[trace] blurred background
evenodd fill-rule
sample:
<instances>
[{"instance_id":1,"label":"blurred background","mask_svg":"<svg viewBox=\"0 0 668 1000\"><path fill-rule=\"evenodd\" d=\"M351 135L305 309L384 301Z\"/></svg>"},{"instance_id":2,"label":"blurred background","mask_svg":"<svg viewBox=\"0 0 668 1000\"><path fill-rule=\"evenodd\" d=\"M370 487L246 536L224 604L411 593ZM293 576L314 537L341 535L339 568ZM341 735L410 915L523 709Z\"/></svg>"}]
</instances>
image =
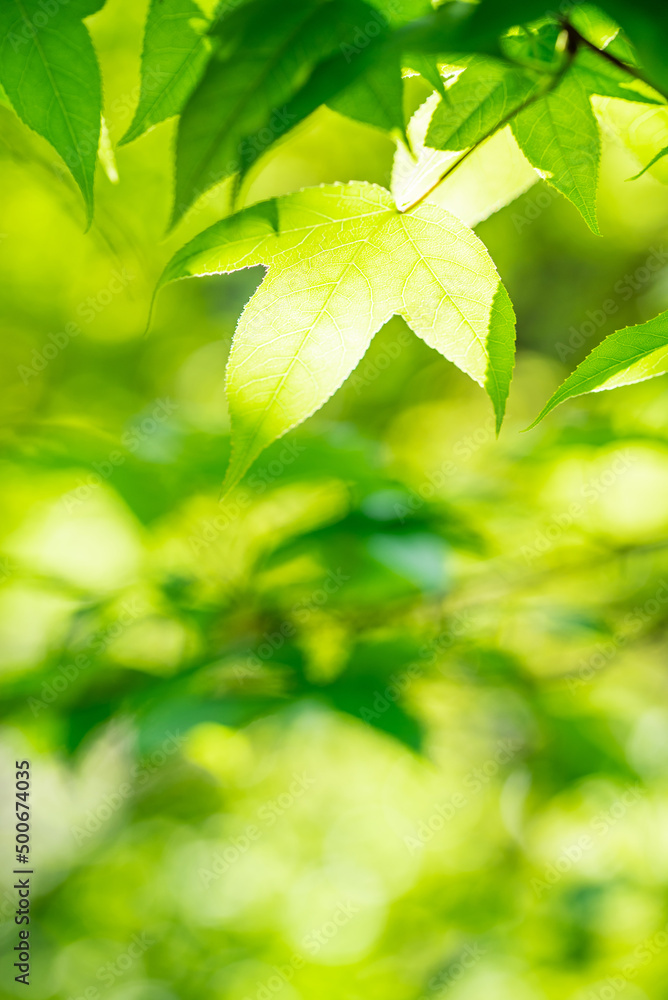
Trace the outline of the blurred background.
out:
<instances>
[{"instance_id":1,"label":"blurred background","mask_svg":"<svg viewBox=\"0 0 668 1000\"><path fill-rule=\"evenodd\" d=\"M668 167L626 182L668 139L668 113L602 98L597 105L605 139L599 205L603 239L592 236L572 206L541 182L478 226L517 308L519 353L506 422L497 442L489 402L479 388L393 318L377 337L357 371L320 412L265 453L230 498L218 502L230 446L223 372L235 323L262 276L261 269L181 282L160 293L150 333L144 333L153 286L174 249L230 209L226 185L204 198L173 235L164 237L172 193L173 122L106 157L98 172L96 220L86 235L81 200L53 151L0 105L0 279L3 287L0 626L3 773L13 787L13 760L32 761L33 959L31 996L64 1000L296 1000L300 998L506 1000L668 997L668 397L663 379L576 399L524 434L552 390L606 333L652 317L668 303ZM381 133L323 109L253 169L241 196L247 203L310 184L357 178L389 185L395 144ZM116 0L88 22L102 63L111 146L126 130L136 105L144 3ZM20 996L9 958L16 936L12 883L13 799L5 789L2 990ZM412 111L429 92L417 77L407 89Z\"/></svg>"}]
</instances>

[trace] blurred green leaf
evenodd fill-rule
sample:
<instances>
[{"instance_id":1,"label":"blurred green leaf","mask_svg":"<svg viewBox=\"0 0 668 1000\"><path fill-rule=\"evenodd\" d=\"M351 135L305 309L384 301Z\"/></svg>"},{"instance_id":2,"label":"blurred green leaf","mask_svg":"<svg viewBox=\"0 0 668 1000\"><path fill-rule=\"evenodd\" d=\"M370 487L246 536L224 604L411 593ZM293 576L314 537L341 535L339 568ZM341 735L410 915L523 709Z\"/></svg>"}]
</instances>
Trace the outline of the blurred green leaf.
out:
<instances>
[{"instance_id":1,"label":"blurred green leaf","mask_svg":"<svg viewBox=\"0 0 668 1000\"><path fill-rule=\"evenodd\" d=\"M663 98L623 69L587 48L580 48L575 58L575 66L579 80L590 93L641 103L653 104L664 103Z\"/></svg>"},{"instance_id":2,"label":"blurred green leaf","mask_svg":"<svg viewBox=\"0 0 668 1000\"><path fill-rule=\"evenodd\" d=\"M354 81L327 102L330 108L355 120L389 131L396 129L403 133L404 129L403 104L403 89L400 64L397 56L389 51L385 58L374 63L366 71L359 74Z\"/></svg>"},{"instance_id":3,"label":"blurred green leaf","mask_svg":"<svg viewBox=\"0 0 668 1000\"><path fill-rule=\"evenodd\" d=\"M668 154L668 145L662 149L635 175L629 179L633 180L637 179L643 175L660 160Z\"/></svg>"},{"instance_id":4,"label":"blurred green leaf","mask_svg":"<svg viewBox=\"0 0 668 1000\"><path fill-rule=\"evenodd\" d=\"M420 74L439 94L443 95L445 91L443 80L437 59L427 54L417 53L406 53L404 57L404 61L407 66Z\"/></svg>"}]
</instances>

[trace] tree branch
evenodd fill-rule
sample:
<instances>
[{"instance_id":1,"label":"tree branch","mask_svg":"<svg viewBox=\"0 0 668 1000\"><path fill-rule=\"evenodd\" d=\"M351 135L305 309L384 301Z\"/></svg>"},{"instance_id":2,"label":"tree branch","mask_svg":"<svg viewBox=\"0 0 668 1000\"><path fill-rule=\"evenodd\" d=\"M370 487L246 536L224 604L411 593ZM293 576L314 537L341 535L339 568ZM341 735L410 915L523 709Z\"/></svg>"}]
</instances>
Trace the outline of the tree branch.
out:
<instances>
[{"instance_id":1,"label":"tree branch","mask_svg":"<svg viewBox=\"0 0 668 1000\"><path fill-rule=\"evenodd\" d=\"M568 32L567 57L563 64L545 89L531 96L515 108L473 145L463 153L459 159L449 166L433 185L411 204L402 210L404 212L413 209L421 204L474 152L501 129L511 122L515 116L539 99L554 91L570 67L579 46L583 45L596 53L604 59L652 88L668 103L668 97L639 70L625 63L612 54L598 47L586 39L569 22L563 21L563 28Z\"/></svg>"}]
</instances>

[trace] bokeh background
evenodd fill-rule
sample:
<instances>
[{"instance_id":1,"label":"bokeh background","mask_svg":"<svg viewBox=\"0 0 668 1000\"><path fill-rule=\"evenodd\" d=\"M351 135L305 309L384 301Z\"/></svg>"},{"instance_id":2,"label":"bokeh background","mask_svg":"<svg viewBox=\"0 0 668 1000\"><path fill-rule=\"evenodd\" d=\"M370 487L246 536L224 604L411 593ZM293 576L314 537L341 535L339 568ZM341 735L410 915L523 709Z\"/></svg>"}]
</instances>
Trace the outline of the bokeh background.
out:
<instances>
[{"instance_id":1,"label":"bokeh background","mask_svg":"<svg viewBox=\"0 0 668 1000\"><path fill-rule=\"evenodd\" d=\"M506 423L498 441L485 394L394 319L380 332L357 372L319 413L264 454L234 494L218 502L230 445L223 372L236 319L261 278L261 269L179 283L160 294L149 334L144 331L153 287L172 250L230 209L225 185L200 202L174 234L164 237L172 190L173 123L165 123L99 166L95 224L87 234L79 196L51 149L0 105L0 278L3 302L0 617L3 775L2 992L26 993L13 979L13 761L28 757L33 769L33 997L58 1000L299 1000L313 997L358 1000L542 1000L668 997L668 397L663 379L573 400L528 434L524 431L555 386L606 333L654 315L668 305L668 197L661 166L635 183L626 181L668 138L668 113L600 99L605 145L599 203L603 239L592 236L572 207L541 182L478 226L517 307L519 352ZM389 137L322 110L254 168L241 194L246 203L309 184L354 178L389 183L394 147ZM101 59L111 147L124 134L135 108L144 3L116 0L88 22ZM414 79L407 98L416 108L428 92Z\"/></svg>"}]
</instances>

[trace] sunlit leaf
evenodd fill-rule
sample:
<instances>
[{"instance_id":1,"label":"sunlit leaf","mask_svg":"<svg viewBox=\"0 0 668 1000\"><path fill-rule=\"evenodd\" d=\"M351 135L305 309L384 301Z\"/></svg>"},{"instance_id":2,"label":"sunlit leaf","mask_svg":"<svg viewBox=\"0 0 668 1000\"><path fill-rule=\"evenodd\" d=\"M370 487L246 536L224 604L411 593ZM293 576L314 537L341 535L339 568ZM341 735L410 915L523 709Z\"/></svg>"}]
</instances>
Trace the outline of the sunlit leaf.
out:
<instances>
[{"instance_id":1,"label":"sunlit leaf","mask_svg":"<svg viewBox=\"0 0 668 1000\"><path fill-rule=\"evenodd\" d=\"M407 53L404 57L404 64L409 68L420 74L439 94L443 95L445 92L443 77L437 59L430 55L419 53Z\"/></svg>"},{"instance_id":2,"label":"sunlit leaf","mask_svg":"<svg viewBox=\"0 0 668 1000\"><path fill-rule=\"evenodd\" d=\"M558 405L568 399L585 393L606 390L646 380L668 372L668 310L646 323L624 328L610 335L588 355L552 396L534 423L538 423L542 418Z\"/></svg>"},{"instance_id":3,"label":"sunlit leaf","mask_svg":"<svg viewBox=\"0 0 668 1000\"><path fill-rule=\"evenodd\" d=\"M392 175L392 192L398 206L403 210L423 197L454 214L469 226L474 226L517 198L539 180L538 175L519 148L509 126L501 129L471 152L461 168L457 165L462 156L462 152L442 151L425 146L424 141L431 117L438 104L438 94L433 94L413 115L407 127L410 149L398 140Z\"/></svg>"},{"instance_id":4,"label":"sunlit leaf","mask_svg":"<svg viewBox=\"0 0 668 1000\"><path fill-rule=\"evenodd\" d=\"M576 54L575 67L579 80L589 93L642 103L652 104L663 103L662 97L641 81L635 78L623 69L589 49L583 48Z\"/></svg>"},{"instance_id":5,"label":"sunlit leaf","mask_svg":"<svg viewBox=\"0 0 668 1000\"><path fill-rule=\"evenodd\" d=\"M662 149L635 175L631 179L637 179L644 174L660 160L668 154L668 146Z\"/></svg>"},{"instance_id":6,"label":"sunlit leaf","mask_svg":"<svg viewBox=\"0 0 668 1000\"><path fill-rule=\"evenodd\" d=\"M544 174L548 182L573 202L595 234L599 232L596 214L596 199L600 145L599 129L592 110L588 90L577 72L571 68L554 90L524 108L512 121L513 131L520 147L531 163Z\"/></svg>"},{"instance_id":7,"label":"sunlit leaf","mask_svg":"<svg viewBox=\"0 0 668 1000\"><path fill-rule=\"evenodd\" d=\"M426 145L441 150L464 150L493 133L536 89L536 81L518 69L490 59L476 59L445 92L433 115L426 138Z\"/></svg>"},{"instance_id":8,"label":"sunlit leaf","mask_svg":"<svg viewBox=\"0 0 668 1000\"><path fill-rule=\"evenodd\" d=\"M227 479L228 488L235 484L262 449L317 410L335 391L360 361L374 335L393 314L400 314L418 335L484 387L492 400L498 427L503 417L514 357L514 312L493 263L477 237L450 213L426 203L400 214L387 190L366 183L309 189L255 206L212 226L176 254L164 273L161 284L180 277L230 271L257 263L270 267L267 276L243 312L236 332L228 366L228 394L233 426L233 453Z\"/></svg>"}]
</instances>

